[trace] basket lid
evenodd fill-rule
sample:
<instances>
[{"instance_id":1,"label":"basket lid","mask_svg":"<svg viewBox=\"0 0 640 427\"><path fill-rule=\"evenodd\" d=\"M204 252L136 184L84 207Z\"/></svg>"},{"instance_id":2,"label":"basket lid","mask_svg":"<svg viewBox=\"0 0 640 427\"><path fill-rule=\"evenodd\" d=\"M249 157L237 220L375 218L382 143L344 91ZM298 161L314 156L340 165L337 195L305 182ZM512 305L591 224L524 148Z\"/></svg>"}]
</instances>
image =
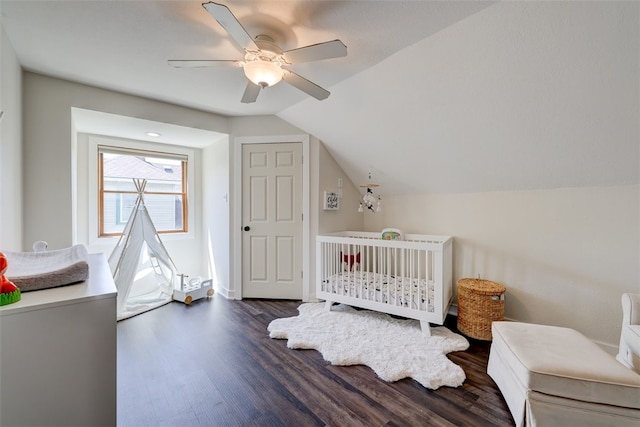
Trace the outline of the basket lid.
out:
<instances>
[{"instance_id":1,"label":"basket lid","mask_svg":"<svg viewBox=\"0 0 640 427\"><path fill-rule=\"evenodd\" d=\"M458 280L457 284L458 286L475 292L481 294L490 295L501 294L505 292L506 290L505 286L495 282L483 279L465 278Z\"/></svg>"}]
</instances>

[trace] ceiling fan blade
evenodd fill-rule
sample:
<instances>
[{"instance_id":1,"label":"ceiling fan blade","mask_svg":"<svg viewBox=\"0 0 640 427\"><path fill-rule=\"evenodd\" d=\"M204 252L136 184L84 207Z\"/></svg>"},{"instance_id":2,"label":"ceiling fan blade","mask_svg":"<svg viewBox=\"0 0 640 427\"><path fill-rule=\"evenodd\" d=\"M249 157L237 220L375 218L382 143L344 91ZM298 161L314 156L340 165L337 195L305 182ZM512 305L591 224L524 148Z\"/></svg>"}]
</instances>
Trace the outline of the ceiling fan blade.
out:
<instances>
[{"instance_id":1,"label":"ceiling fan blade","mask_svg":"<svg viewBox=\"0 0 640 427\"><path fill-rule=\"evenodd\" d=\"M241 61L229 60L169 60L168 63L170 65L177 68L197 68L217 66L222 65L226 65L241 66Z\"/></svg>"},{"instance_id":2,"label":"ceiling fan blade","mask_svg":"<svg viewBox=\"0 0 640 427\"><path fill-rule=\"evenodd\" d=\"M292 64L297 63L308 62L346 56L347 54L347 48L339 39L327 42L306 46L294 49L284 52L284 56L287 62Z\"/></svg>"},{"instance_id":3,"label":"ceiling fan blade","mask_svg":"<svg viewBox=\"0 0 640 427\"><path fill-rule=\"evenodd\" d=\"M244 50L258 51L259 49L252 38L228 8L227 6L211 2L203 3L203 6L229 34L234 41Z\"/></svg>"},{"instance_id":4,"label":"ceiling fan blade","mask_svg":"<svg viewBox=\"0 0 640 427\"><path fill-rule=\"evenodd\" d=\"M286 70L283 76L283 80L300 90L315 98L319 100L323 100L327 98L330 94L330 92L310 81L291 71Z\"/></svg>"},{"instance_id":5,"label":"ceiling fan blade","mask_svg":"<svg viewBox=\"0 0 640 427\"><path fill-rule=\"evenodd\" d=\"M260 92L261 88L260 86L255 84L250 81L248 81L243 96L241 100L242 103L251 103L255 102Z\"/></svg>"}]
</instances>

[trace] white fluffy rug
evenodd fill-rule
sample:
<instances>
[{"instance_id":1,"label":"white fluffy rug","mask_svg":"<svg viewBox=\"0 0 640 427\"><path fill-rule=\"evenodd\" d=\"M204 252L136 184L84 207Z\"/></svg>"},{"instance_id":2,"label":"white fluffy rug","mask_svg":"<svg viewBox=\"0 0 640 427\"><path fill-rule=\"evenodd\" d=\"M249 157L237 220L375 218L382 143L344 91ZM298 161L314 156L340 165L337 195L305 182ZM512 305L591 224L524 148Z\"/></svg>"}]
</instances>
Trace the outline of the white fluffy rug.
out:
<instances>
[{"instance_id":1,"label":"white fluffy rug","mask_svg":"<svg viewBox=\"0 0 640 427\"><path fill-rule=\"evenodd\" d=\"M452 332L445 327L431 327L431 337L422 336L419 321L395 318L385 314L366 310L357 310L345 305L334 305L330 311L325 311L325 303L305 303L298 308L299 316L273 320L268 327L271 338L288 339L287 347L293 349L314 349L320 351L326 361L334 365L366 365L373 369L380 378L386 381L395 381L409 376L427 388L436 389L442 386L456 387L462 385L466 377L464 371L445 356L449 352L466 350L470 344L465 338Z\"/></svg>"}]
</instances>

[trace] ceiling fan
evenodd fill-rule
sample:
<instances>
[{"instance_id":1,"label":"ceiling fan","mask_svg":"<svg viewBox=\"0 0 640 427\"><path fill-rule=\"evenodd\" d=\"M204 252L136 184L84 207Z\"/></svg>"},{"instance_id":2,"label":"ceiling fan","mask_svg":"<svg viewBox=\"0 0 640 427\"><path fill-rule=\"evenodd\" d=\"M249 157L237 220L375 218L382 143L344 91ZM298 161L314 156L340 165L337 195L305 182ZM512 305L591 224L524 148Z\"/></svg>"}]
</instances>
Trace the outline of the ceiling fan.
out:
<instances>
[{"instance_id":1,"label":"ceiling fan","mask_svg":"<svg viewBox=\"0 0 640 427\"><path fill-rule=\"evenodd\" d=\"M260 35L252 38L232 13L227 6L213 2L203 3L203 6L229 34L234 41L245 52L244 60L168 60L169 65L180 68L208 67L226 63L230 63L243 69L248 81L241 102L246 103L254 103L261 89L274 85L283 80L298 89L319 100L325 99L329 96L330 92L290 70L287 67L293 64L342 57L347 55L347 47L339 40L335 40L284 51L274 43L273 39L265 35Z\"/></svg>"}]
</instances>

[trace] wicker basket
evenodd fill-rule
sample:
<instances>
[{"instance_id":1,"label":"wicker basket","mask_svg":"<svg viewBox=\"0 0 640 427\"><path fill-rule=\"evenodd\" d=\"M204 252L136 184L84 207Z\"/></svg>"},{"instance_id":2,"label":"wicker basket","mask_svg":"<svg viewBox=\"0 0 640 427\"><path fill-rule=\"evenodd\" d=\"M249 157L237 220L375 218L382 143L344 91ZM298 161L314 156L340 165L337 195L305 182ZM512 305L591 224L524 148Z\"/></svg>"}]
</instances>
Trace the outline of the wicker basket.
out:
<instances>
[{"instance_id":1,"label":"wicker basket","mask_svg":"<svg viewBox=\"0 0 640 427\"><path fill-rule=\"evenodd\" d=\"M493 321L497 321L504 320L504 295L506 288L502 285L491 281L480 279L464 278L457 281L458 301L458 310L457 327L460 332L472 338L483 340L492 340L491 325Z\"/></svg>"}]
</instances>

